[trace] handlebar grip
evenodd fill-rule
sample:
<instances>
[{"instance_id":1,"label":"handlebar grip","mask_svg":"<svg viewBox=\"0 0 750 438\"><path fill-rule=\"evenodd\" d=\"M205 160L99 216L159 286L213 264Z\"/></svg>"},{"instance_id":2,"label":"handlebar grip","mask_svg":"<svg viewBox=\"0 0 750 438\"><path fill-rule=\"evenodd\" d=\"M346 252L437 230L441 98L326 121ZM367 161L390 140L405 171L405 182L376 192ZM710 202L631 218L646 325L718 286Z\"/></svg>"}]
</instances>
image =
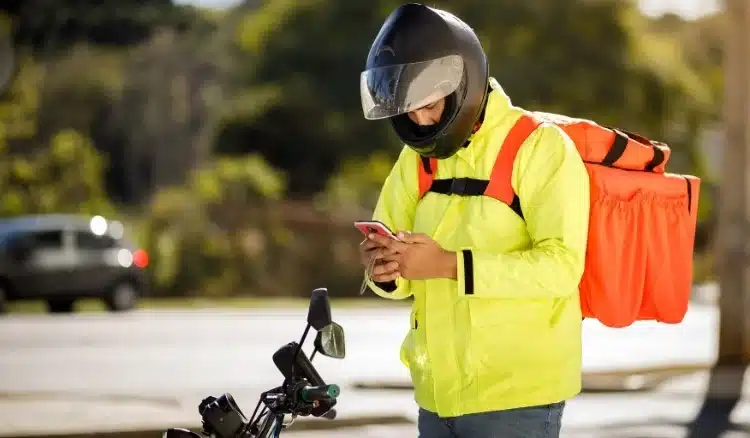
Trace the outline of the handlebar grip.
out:
<instances>
[{"instance_id":1,"label":"handlebar grip","mask_svg":"<svg viewBox=\"0 0 750 438\"><path fill-rule=\"evenodd\" d=\"M336 398L340 392L339 386L335 384L329 384L331 385L307 386L300 390L300 395L303 400L309 403L316 401L321 401Z\"/></svg>"}]
</instances>

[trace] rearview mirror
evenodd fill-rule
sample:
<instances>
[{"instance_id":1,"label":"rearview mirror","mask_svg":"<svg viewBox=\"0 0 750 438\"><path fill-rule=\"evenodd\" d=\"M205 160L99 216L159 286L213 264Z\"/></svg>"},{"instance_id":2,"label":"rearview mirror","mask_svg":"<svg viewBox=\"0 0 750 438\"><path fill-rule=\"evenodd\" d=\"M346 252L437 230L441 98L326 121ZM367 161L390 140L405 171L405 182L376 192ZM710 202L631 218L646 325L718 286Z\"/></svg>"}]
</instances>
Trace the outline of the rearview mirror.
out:
<instances>
[{"instance_id":1,"label":"rearview mirror","mask_svg":"<svg viewBox=\"0 0 750 438\"><path fill-rule=\"evenodd\" d=\"M343 328L338 324L332 321L330 324L319 331L314 342L315 349L325 356L339 359L343 359L345 356L345 341Z\"/></svg>"},{"instance_id":2,"label":"rearview mirror","mask_svg":"<svg viewBox=\"0 0 750 438\"><path fill-rule=\"evenodd\" d=\"M308 324L319 331L331 324L332 320L331 311L326 288L316 288L312 293L307 320Z\"/></svg>"}]
</instances>

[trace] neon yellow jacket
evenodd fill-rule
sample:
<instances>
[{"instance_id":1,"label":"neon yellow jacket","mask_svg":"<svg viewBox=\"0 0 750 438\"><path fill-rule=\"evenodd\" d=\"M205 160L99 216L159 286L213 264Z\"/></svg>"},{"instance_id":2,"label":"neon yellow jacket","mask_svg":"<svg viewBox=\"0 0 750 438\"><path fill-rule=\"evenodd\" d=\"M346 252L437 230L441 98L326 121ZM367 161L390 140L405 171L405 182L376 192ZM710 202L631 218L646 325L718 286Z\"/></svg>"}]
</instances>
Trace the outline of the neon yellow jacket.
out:
<instances>
[{"instance_id":1,"label":"neon yellow jacket","mask_svg":"<svg viewBox=\"0 0 750 438\"><path fill-rule=\"evenodd\" d=\"M387 299L403 299L414 296L410 328L401 347L401 361L409 368L418 405L443 417L553 403L573 397L581 390L581 316L578 287L584 266L589 214L589 177L571 139L555 126L541 126L524 142L513 165L512 185L520 200L525 222L507 206L492 198L451 196L429 193L418 203L417 153L405 146L384 184L373 216L395 231L404 230L428 234L446 250L457 251L459 279L397 280L397 289L389 293L368 280L371 290ZM466 177L487 179L506 135L523 111L513 105L493 77L484 121L468 146L447 159L439 161L436 178ZM474 293L465 294L468 281ZM463 249L470 250L471 256L464 256Z\"/></svg>"}]
</instances>

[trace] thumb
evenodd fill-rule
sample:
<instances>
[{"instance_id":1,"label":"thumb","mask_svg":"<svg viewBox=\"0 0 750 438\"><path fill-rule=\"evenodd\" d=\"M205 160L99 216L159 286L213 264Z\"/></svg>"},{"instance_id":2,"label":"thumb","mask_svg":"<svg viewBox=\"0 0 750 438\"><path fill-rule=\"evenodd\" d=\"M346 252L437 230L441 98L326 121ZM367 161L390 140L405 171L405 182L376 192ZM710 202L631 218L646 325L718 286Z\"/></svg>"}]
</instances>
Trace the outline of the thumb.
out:
<instances>
[{"instance_id":1,"label":"thumb","mask_svg":"<svg viewBox=\"0 0 750 438\"><path fill-rule=\"evenodd\" d=\"M424 233L410 233L401 233L404 235L399 235L402 241L406 243L421 243L423 244L432 242L432 239Z\"/></svg>"}]
</instances>

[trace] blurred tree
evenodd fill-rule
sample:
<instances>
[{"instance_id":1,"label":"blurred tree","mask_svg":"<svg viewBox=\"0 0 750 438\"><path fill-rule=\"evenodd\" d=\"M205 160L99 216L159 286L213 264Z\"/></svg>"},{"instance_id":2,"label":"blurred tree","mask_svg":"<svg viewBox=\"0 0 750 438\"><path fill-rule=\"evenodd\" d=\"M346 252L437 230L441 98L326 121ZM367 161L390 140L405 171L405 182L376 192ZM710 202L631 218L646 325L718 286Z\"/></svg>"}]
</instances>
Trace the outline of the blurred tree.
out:
<instances>
[{"instance_id":1,"label":"blurred tree","mask_svg":"<svg viewBox=\"0 0 750 438\"><path fill-rule=\"evenodd\" d=\"M45 141L50 134L69 127L83 132L87 135L92 135L105 116L108 107L119 95L122 85L122 77L121 73L122 57L112 51L102 50L95 46L79 44L66 51L66 56L46 63L47 70L55 72L46 76L41 88L41 99L38 117L39 129L37 140Z\"/></svg>"},{"instance_id":2,"label":"blurred tree","mask_svg":"<svg viewBox=\"0 0 750 438\"><path fill-rule=\"evenodd\" d=\"M18 72L14 77L7 90L0 96L0 125L4 132L4 139L6 143L16 140L20 141L34 138L37 133L37 121L36 117L40 102L39 90L44 76L43 70L27 56L20 56L15 60L18 64Z\"/></svg>"},{"instance_id":3,"label":"blurred tree","mask_svg":"<svg viewBox=\"0 0 750 438\"><path fill-rule=\"evenodd\" d=\"M53 137L48 149L29 154L13 154L8 152L4 138L0 139L0 191L3 195L0 201L0 216L12 216L24 214L74 213L110 215L114 211L103 189L104 162L87 138L72 130L63 130Z\"/></svg>"},{"instance_id":4,"label":"blurred tree","mask_svg":"<svg viewBox=\"0 0 750 438\"><path fill-rule=\"evenodd\" d=\"M516 104L530 108L559 112L621 126L667 141L676 149L674 171L701 170L699 157L694 156L691 142L705 115L705 92L701 81L682 59L680 49L670 40L660 42L644 27L647 22L631 5L613 1L600 2L535 0L525 2L464 0L460 2L444 0L436 3L463 18L476 29L489 55L492 75L498 79ZM247 86L265 84L284 91L282 96L265 103L262 111L231 118L217 140L217 151L225 155L260 151L272 164L290 172L290 195L304 197L323 189L328 178L347 157L365 157L378 150L395 154L399 147L387 129L387 122L375 123L362 120L357 83L369 46L384 18L399 2L388 0L364 3L341 0L297 2L274 0L249 15L239 39L251 59L247 64Z\"/></svg>"},{"instance_id":5,"label":"blurred tree","mask_svg":"<svg viewBox=\"0 0 750 438\"><path fill-rule=\"evenodd\" d=\"M251 58L247 65L246 83L282 92L263 102L263 111L237 115L229 118L217 141L218 153L241 154L250 151L260 152L272 164L289 172L289 196L305 198L320 191L345 157L366 157L371 151L392 145L393 152L398 148L381 124L367 124L362 121L358 90L358 75L372 37L382 18L372 3L347 2L343 1L321 2L314 1L296 2L279 0L270 2L248 16L246 23L241 28L239 44Z\"/></svg>"},{"instance_id":6,"label":"blurred tree","mask_svg":"<svg viewBox=\"0 0 750 438\"><path fill-rule=\"evenodd\" d=\"M701 79L708 89L708 106L704 115L706 120L701 127L720 134L725 133L722 105L724 101L724 82L725 78L724 65L725 43L730 22L728 12L721 12L693 20L685 20L675 14L669 14L649 22L649 31L663 38L676 38L685 56L685 60ZM710 173L704 168L704 181L701 185L700 206L700 221L696 238L696 252L701 253L710 249L713 244L718 220L716 204L718 200L717 189L717 180L721 173L719 168ZM719 164L717 159L724 155L721 149L722 145L720 141L703 145L707 153L714 155L714 165ZM696 135L695 140L707 142L724 136Z\"/></svg>"},{"instance_id":7,"label":"blurred tree","mask_svg":"<svg viewBox=\"0 0 750 438\"><path fill-rule=\"evenodd\" d=\"M7 14L0 12L0 97L2 95L7 86L11 83L17 71L16 52L12 42L13 32L12 22L10 18Z\"/></svg>"},{"instance_id":8,"label":"blurred tree","mask_svg":"<svg viewBox=\"0 0 750 438\"><path fill-rule=\"evenodd\" d=\"M158 294L166 295L205 292L216 295L232 295L240 292L248 285L262 286L268 289L274 279L268 275L269 265L273 260L269 251L274 235L268 227L278 226L275 222L262 220L269 200L279 200L284 190L284 177L257 156L249 156L242 159L221 159L192 171L187 184L160 190L151 202L148 214L147 244L154 261L152 269Z\"/></svg>"},{"instance_id":9,"label":"blurred tree","mask_svg":"<svg viewBox=\"0 0 750 438\"><path fill-rule=\"evenodd\" d=\"M728 26L728 17L726 12L709 15L695 20L685 20L674 14L666 15L651 22L649 28L655 34L677 36L687 61L701 76L710 88L712 105L712 120L720 122L722 113L721 109L724 77L723 71L724 57L724 43Z\"/></svg>"},{"instance_id":10,"label":"blurred tree","mask_svg":"<svg viewBox=\"0 0 750 438\"><path fill-rule=\"evenodd\" d=\"M110 151L123 164L113 171L112 186L124 202L135 202L144 199L158 187L182 183L192 169L200 167L211 158L212 146L229 96L228 75L235 65L230 35L232 16L217 17L220 29L208 36L198 32L180 34L168 28L157 32L146 42L134 49L124 63L122 95L113 105L106 123Z\"/></svg>"},{"instance_id":11,"label":"blurred tree","mask_svg":"<svg viewBox=\"0 0 750 438\"><path fill-rule=\"evenodd\" d=\"M195 105L200 101L199 86L191 73L193 60L185 44L180 42L172 31L165 31L157 34L146 44L140 46L127 61L124 73L125 81L122 99L115 103L112 114L111 125L122 136L121 165L119 169L126 182L128 191L134 199L143 199L154 187L178 184L184 181L189 170L199 165L196 149L193 144L194 129L202 123L200 111L196 111ZM126 175L133 175L137 177L127 179Z\"/></svg>"},{"instance_id":12,"label":"blurred tree","mask_svg":"<svg viewBox=\"0 0 750 438\"><path fill-rule=\"evenodd\" d=\"M164 64L187 54L190 62L191 49L214 30L215 17L195 7L174 5L170 0L124 1L109 1L65 0L57 2L31 0L2 2L0 14L11 16L18 54L26 56L29 71L11 84L11 92L0 101L0 120L9 119L12 124L7 133L11 150L31 152L48 144L51 137L61 129L72 128L92 139L97 148L115 164L107 171L107 187L119 201L132 201L133 182L138 182L138 172L131 176L132 166L119 166L130 161L120 159L132 156L124 152L132 146L127 142L138 136L123 131L121 120L112 120L118 113L118 104L126 82L133 82L125 69L131 59L141 56L145 49L132 54L124 50L126 46L142 44L162 29L162 34L179 33L184 47L175 56L152 59L152 70L161 70L163 80L180 74ZM184 142L184 137L174 139L188 149L187 155L192 155L192 139ZM209 118L194 111L190 122L194 125L201 123L200 118ZM177 77L167 92L173 91L186 79ZM182 108L190 107L184 92L177 95L183 102ZM20 99L17 95L22 89L35 99ZM194 83L190 92L194 96L200 93ZM160 169L170 169L172 163L162 163ZM147 144L155 152L162 150ZM169 111L162 119L170 117ZM158 102L158 93L153 100Z\"/></svg>"},{"instance_id":13,"label":"blurred tree","mask_svg":"<svg viewBox=\"0 0 750 438\"><path fill-rule=\"evenodd\" d=\"M0 11L7 13L13 17L15 22L15 40L17 44L31 46L39 53L52 53L79 42L87 42L95 44L121 46L132 45L146 40L155 28L165 26L178 30L186 30L193 26L207 24L200 20L195 8L188 6L178 6L173 4L172 0L59 0L55 1L41 0L4 0L0 6Z\"/></svg>"},{"instance_id":14,"label":"blurred tree","mask_svg":"<svg viewBox=\"0 0 750 438\"><path fill-rule=\"evenodd\" d=\"M356 218L368 217L370 210L375 204L384 180L390 172L393 165L392 159L384 152L375 152L367 160L357 159L350 159L344 162L339 171L328 180L325 190L314 197L316 205L327 211L335 211L341 214Z\"/></svg>"},{"instance_id":15,"label":"blurred tree","mask_svg":"<svg viewBox=\"0 0 750 438\"><path fill-rule=\"evenodd\" d=\"M369 46L384 18L400 1L361 2L338 0L247 0L224 14L176 5L164 0L114 2L14 0L0 4L0 11L12 13L18 49L18 74L0 98L0 123L7 141L0 155L0 188L4 189L5 214L81 208L107 209L85 199L104 199L97 170L109 162L106 186L116 201L146 208L143 228L151 249L159 252L160 291L179 294L191 289L227 293L251 287L270 293L302 293L317 282L340 282L342 293L355 290L362 275L351 245L352 226L338 216L358 216L371 206L400 146L385 122L366 122L361 115L358 80ZM544 0L486 2L443 0L437 2L475 26L490 56L491 70L517 105L595 119L668 141L675 151L670 170L703 172L695 147L696 133L713 114L717 85L715 47L695 34L693 24L673 19L654 25L630 5L612 1ZM73 163L59 152L62 144L74 144L76 160L89 164L85 172L59 173ZM293 277L284 269L291 264L305 273ZM683 30L677 33L684 47L666 29L672 26ZM276 197L298 198L301 202L271 201ZM107 158L99 161L92 145ZM319 256L333 253L331 261Z\"/></svg>"},{"instance_id":16,"label":"blurred tree","mask_svg":"<svg viewBox=\"0 0 750 438\"><path fill-rule=\"evenodd\" d=\"M165 0L108 3L66 0L52 3L34 0L5 7L17 16L17 34L47 54L54 53L65 58L45 61L43 69L57 72L44 80L36 141L42 145L59 128L68 125L91 137L99 149L119 165L108 174L109 189L122 201L137 202L158 186L182 181L191 167L205 159L215 150L222 154L261 153L271 164L290 173L289 195L306 199L325 188L329 178L349 159L365 159L376 150L393 157L400 147L385 123L366 122L361 116L357 79L369 46L385 15L399 3L392 0L380 0L376 5L338 0L247 2L223 15L175 6ZM649 22L629 6L613 1L596 2L536 0L525 2L442 1L437 4L455 12L476 28L490 56L492 71L518 105L584 117L629 128L667 141L675 148L672 170L701 172L701 162L692 145L704 118L702 81L685 63L673 41L645 26ZM74 43L82 40L90 44L140 44L137 50L119 54L95 46L84 49ZM116 37L99 37L113 29L119 29Z\"/></svg>"}]
</instances>

